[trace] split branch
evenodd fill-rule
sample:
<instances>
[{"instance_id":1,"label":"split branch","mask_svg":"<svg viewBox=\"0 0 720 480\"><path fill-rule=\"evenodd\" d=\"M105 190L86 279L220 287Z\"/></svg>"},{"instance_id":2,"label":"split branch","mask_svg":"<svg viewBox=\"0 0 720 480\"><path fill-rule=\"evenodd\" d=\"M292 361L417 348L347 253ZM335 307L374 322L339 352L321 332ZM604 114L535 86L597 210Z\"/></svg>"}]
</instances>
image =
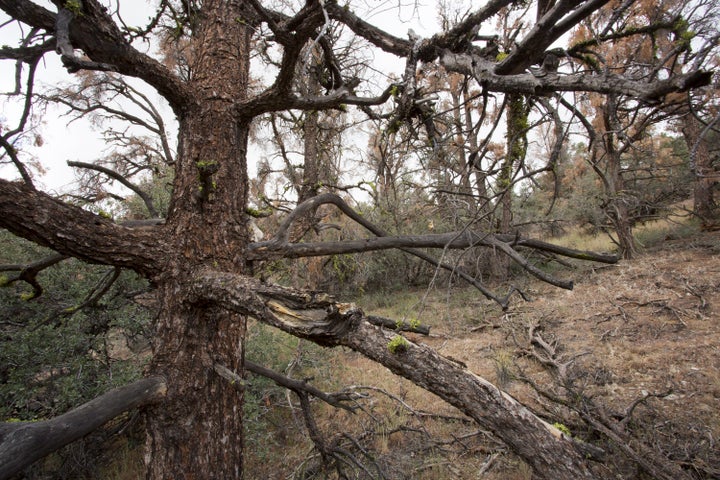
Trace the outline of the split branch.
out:
<instances>
[{"instance_id":1,"label":"split branch","mask_svg":"<svg viewBox=\"0 0 720 480\"><path fill-rule=\"evenodd\" d=\"M599 478L588 469L587 460L575 442L536 416L514 398L455 362L442 356L429 347L405 340L402 351L389 352L388 345L396 334L368 323L363 312L352 304L337 303L330 296L265 284L256 279L239 275L209 271L198 272L192 291L195 301L212 304L244 315L248 315L291 334L325 346L345 346L362 354L442 398L476 421L481 427L492 432L533 468L538 479L570 480Z\"/></svg>"}]
</instances>

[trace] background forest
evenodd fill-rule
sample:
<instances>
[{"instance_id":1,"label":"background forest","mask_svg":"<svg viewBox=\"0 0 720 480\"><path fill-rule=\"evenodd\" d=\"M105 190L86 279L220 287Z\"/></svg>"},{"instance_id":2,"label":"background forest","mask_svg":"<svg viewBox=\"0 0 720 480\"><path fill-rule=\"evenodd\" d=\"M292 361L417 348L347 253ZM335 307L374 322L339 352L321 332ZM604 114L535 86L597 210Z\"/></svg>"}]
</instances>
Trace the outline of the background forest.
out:
<instances>
[{"instance_id":1,"label":"background forest","mask_svg":"<svg viewBox=\"0 0 720 480\"><path fill-rule=\"evenodd\" d=\"M362 306L366 313L418 343L426 343L519 399L544 420L587 446L587 459L599 454L621 478L673 478L674 468L695 479L719 478L720 333L717 309L720 287L720 121L718 83L718 6L713 2L644 1L611 3L572 28L527 70L536 78L611 71L649 81L696 69L707 71L705 86L648 99L612 92L498 92L482 87L473 77L432 62L407 62L406 71L372 56L342 22L326 22L321 35L303 46L292 88L311 97L332 92L340 71L374 85L392 84L379 107L340 104L327 109L277 109L257 116L250 127L248 208L255 244L270 240L302 202L334 197L358 213L350 218L337 201L320 201L285 232L297 244L365 239L369 223L375 236L403 236L408 240L399 249L280 258L249 258L253 276L269 283L325 292ZM245 478L530 479L531 469L492 434L435 396L347 349L324 349L249 318L245 351ZM108 391L142 377L147 368L159 306L152 282L128 268L85 263L2 231L0 259L0 422L33 422L57 416ZM15 91L3 94L7 113L1 119L3 176L52 183L53 168L45 162L43 127L56 122L86 128L105 145L99 158L61 158L74 170L74 180L54 193L65 202L137 230L164 224L171 207L178 158L173 113L140 83L111 72L82 70L74 83L59 81L31 91L37 60L29 66L5 51L1 59L17 61ZM18 478L142 478L144 418L134 409L24 471ZM534 25L525 18L542 17L542 6L518 1L503 9L464 40L490 62L503 62ZM191 1L183 11L161 1L178 23L165 25L151 41L169 67L190 79L193 51L186 36L194 27ZM428 7L414 4L392 18L429 16L444 31L464 23L471 13L468 4L441 1ZM252 60L274 72L285 67L265 23L252 35ZM416 236L450 233L447 245L469 232L487 232L462 249L442 248L429 263L430 248L411 249ZM196 197L205 200L216 190L213 161L200 160ZM562 252L524 249L527 238L558 245ZM249 79L250 92L260 94L268 73ZM604 23L621 9L624 15L611 30ZM3 16L2 29L16 28Z\"/></svg>"}]
</instances>

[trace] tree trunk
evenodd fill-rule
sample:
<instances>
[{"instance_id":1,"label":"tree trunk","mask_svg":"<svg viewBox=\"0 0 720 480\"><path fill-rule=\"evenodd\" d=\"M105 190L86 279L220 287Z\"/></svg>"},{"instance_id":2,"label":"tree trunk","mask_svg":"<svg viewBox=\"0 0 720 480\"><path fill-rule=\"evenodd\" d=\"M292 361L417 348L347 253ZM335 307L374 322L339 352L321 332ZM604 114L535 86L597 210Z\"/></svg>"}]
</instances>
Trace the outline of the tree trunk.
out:
<instances>
[{"instance_id":1,"label":"tree trunk","mask_svg":"<svg viewBox=\"0 0 720 480\"><path fill-rule=\"evenodd\" d=\"M247 200L247 145L249 125L234 105L247 97L249 59L249 28L235 19L241 18L238 2L205 1L199 27L195 33L190 85L195 93L194 101L179 118L179 143L173 197L166 226L172 249L162 275L155 280L159 291L160 311L154 327L153 358L149 368L152 374L164 376L168 382L167 402L147 412L146 462L148 479L242 479L242 392L213 371L216 363L242 376L243 348L246 327L245 316L189 302L186 289L188 281L202 265L242 275L246 269L243 253L249 241L248 220L245 211Z\"/></svg>"},{"instance_id":2,"label":"tree trunk","mask_svg":"<svg viewBox=\"0 0 720 480\"><path fill-rule=\"evenodd\" d=\"M497 233L508 234L512 233L512 224L513 210L512 203L514 172L521 165L525 158L527 146L526 134L528 118L528 111L525 104L525 96L518 94L508 94L506 125L507 131L506 154L499 173L497 182L498 194L498 204L500 208L499 217L497 221ZM492 265L493 274L500 278L507 278L510 266L510 261L506 256L496 253Z\"/></svg>"},{"instance_id":3,"label":"tree trunk","mask_svg":"<svg viewBox=\"0 0 720 480\"><path fill-rule=\"evenodd\" d=\"M707 138L702 138L703 126L693 115L688 115L685 120L682 132L691 156L691 163L695 179L693 191L694 205L693 209L694 213L700 220L703 229L712 230L720 228L720 216L714 196L720 179L720 174L714 170L712 163L712 156Z\"/></svg>"},{"instance_id":4,"label":"tree trunk","mask_svg":"<svg viewBox=\"0 0 720 480\"><path fill-rule=\"evenodd\" d=\"M603 136L604 141L603 146L607 164L605 179L606 194L608 199L605 210L612 224L617 237L618 244L622 257L626 259L632 258L636 250L628 204L628 199L624 184L620 154L616 145L616 133L621 130L616 120L617 100L616 95L609 95L605 106L602 111L605 134Z\"/></svg>"}]
</instances>

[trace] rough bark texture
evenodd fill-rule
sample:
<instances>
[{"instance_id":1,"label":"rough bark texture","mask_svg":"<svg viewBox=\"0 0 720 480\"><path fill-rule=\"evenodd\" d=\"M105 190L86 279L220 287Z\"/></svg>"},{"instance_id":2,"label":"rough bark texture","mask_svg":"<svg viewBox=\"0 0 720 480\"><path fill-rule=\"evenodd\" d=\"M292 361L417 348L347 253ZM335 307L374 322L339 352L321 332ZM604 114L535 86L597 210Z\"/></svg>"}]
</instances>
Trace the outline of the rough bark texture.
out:
<instances>
[{"instance_id":1,"label":"rough bark texture","mask_svg":"<svg viewBox=\"0 0 720 480\"><path fill-rule=\"evenodd\" d=\"M0 210L2 214L2 226L18 235L66 255L76 257L91 263L109 263L119 266L131 268L148 276L153 276L161 270L166 247L158 231L137 231L118 225L107 219L76 207L68 205L42 192L37 191L24 184L12 182L0 179Z\"/></svg>"},{"instance_id":2,"label":"rough bark texture","mask_svg":"<svg viewBox=\"0 0 720 480\"><path fill-rule=\"evenodd\" d=\"M245 272L245 263L242 256L249 238L245 213L247 194L246 156L249 124L238 120L235 104L245 98L248 82L249 50L249 28L235 20L241 16L236 2L215 1L204 3L201 24L195 45L195 62L192 66L195 101L179 120L180 132L173 200L166 225L170 234L172 255L162 277L158 279L160 309L153 340L153 358L149 371L167 377L170 385L166 403L147 412L148 435L146 456L149 479L182 479L207 478L238 479L242 477L242 392L213 371L216 363L242 376L245 317L234 312L188 303L186 283L200 267L209 266L239 273Z\"/></svg>"},{"instance_id":3,"label":"rough bark texture","mask_svg":"<svg viewBox=\"0 0 720 480\"><path fill-rule=\"evenodd\" d=\"M114 21L113 13L96 0L53 1L58 14L27 0L0 0L1 11L48 38L56 38L62 60L71 73L83 69L107 70L142 79L168 101L179 121L179 141L172 201L166 223L140 230L124 227L35 191L28 180L23 184L0 180L0 226L20 236L81 260L132 269L152 281L158 292L159 310L153 340L153 358L148 372L163 377L167 390L163 405L147 409L147 479L242 478L242 391L226 379L242 376L245 315L252 315L291 334L328 346L344 345L358 351L447 400L501 438L535 470L536 479L595 479L579 446L492 385L426 347L409 343L392 353L387 348L392 334L368 323L354 305L337 303L327 296L266 285L246 275L249 257L275 254L274 243L250 247L247 208L247 144L251 121L263 113L293 109L318 110L351 105L379 105L388 101L395 86L389 85L378 97L360 97L346 84L322 93L315 87L299 93L293 87L302 48L317 37L327 18L342 23L372 45L405 58L439 63L447 69L473 78L486 92L508 92L519 95L546 95L567 90L624 94L648 101L710 82L711 73L696 71L653 82L638 81L610 73L535 76L523 71L544 54L543 50L581 19L599 8L606 0L558 2L543 9L542 18L502 63L476 55L470 35L511 1L492 0L450 29L420 42L411 42L373 27L336 2L309 0L291 17L263 6L260 1L213 0L187 2L191 26L181 32L187 42L188 71L182 76L133 46L130 33ZM262 92L248 99L251 32L273 31L264 39L283 50L274 81ZM454 238L410 238L373 241L394 243L408 252L436 264L428 255L406 247L454 242ZM514 259L514 246L533 246L518 237L481 237ZM283 257L291 256L287 223L276 237ZM306 155L317 158L320 145L310 138ZM3 47L0 58L13 58L23 52ZM366 251L368 245L344 245L345 251ZM456 240L469 245L481 240L470 235ZM362 225L362 219L349 209L342 212ZM315 253L326 246L299 245ZM306 135L317 135L317 129L309 125ZM368 228L375 236L385 236L384 231ZM16 454L25 456L32 444ZM13 434L3 427L0 436Z\"/></svg>"}]
</instances>

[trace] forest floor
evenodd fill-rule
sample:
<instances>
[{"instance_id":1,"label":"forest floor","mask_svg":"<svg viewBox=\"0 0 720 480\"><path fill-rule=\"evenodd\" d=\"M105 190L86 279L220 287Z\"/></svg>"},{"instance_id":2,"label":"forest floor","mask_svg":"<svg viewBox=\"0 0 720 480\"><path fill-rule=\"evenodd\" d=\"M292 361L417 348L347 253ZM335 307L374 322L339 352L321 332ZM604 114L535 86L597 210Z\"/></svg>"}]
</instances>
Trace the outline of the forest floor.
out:
<instances>
[{"instance_id":1,"label":"forest floor","mask_svg":"<svg viewBox=\"0 0 720 480\"><path fill-rule=\"evenodd\" d=\"M617 427L640 457L656 454L681 465L694 478L720 478L720 235L716 231L675 239L671 233L633 259L608 266L581 264L574 269L560 268L553 273L575 280L575 288L568 292L527 278L518 286L533 299L525 303L518 295L505 313L470 288L449 287L365 295L357 301L367 312L392 318L417 319L431 327L431 336L408 335L411 340L428 344L504 389L550 422L568 429L571 434L605 446L608 439L583 423L575 412L549 400L554 395L571 403L581 397L585 409L606 416L606 423ZM341 352L332 360L343 385L373 385L404 404L382 413L404 418L384 427L383 448L394 461L422 450L429 452L422 461L390 472L388 478L436 478L530 479L530 471L486 436L457 419L459 413L441 400L390 374L387 370L351 352ZM643 478L637 465L609 446L615 470L625 479ZM353 429L332 413L319 422L330 433L342 426ZM407 431L429 431L426 441L407 439ZM369 435L367 424L357 434L359 438ZM429 446L431 435L446 438Z\"/></svg>"},{"instance_id":2,"label":"forest floor","mask_svg":"<svg viewBox=\"0 0 720 480\"><path fill-rule=\"evenodd\" d=\"M431 335L406 334L409 339L431 346L516 397L543 418L575 436L606 449L614 473L606 478L645 479L642 469L596 428L589 428L571 407L581 405L604 425L614 427L641 459L658 455L682 466L692 479L720 478L720 233L685 233L681 237L666 233L632 259L611 266L576 262L573 268L549 266L555 275L575 280L574 290L565 291L522 276L512 282L533 300L526 302L516 295L506 312L470 288L437 284L430 288L365 293L354 300L368 313L430 325ZM263 349L273 345L269 358L295 378L312 378L311 383L326 391L343 390L364 395L355 414L313 401L316 426L325 445L335 450L347 478L372 478L432 480L530 480L532 475L527 466L447 403L356 353L346 350L325 350L251 325L251 339ZM253 378L247 395L246 479L337 478L336 471L321 473L319 458L307 434L296 397L266 382ZM136 478L143 448L138 444L111 468L122 473L105 476L111 480ZM568 403L565 407L549 399L554 397Z\"/></svg>"}]
</instances>

